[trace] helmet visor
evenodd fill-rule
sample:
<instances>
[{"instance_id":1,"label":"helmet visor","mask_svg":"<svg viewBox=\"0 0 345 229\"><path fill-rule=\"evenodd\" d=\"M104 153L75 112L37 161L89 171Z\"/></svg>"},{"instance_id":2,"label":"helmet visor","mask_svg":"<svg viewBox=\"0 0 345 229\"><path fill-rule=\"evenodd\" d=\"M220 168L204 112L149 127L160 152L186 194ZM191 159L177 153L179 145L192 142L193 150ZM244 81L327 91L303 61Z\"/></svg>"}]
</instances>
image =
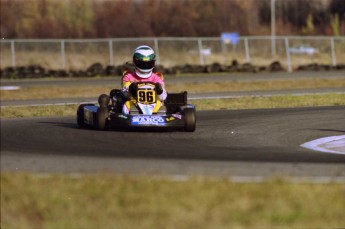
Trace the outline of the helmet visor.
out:
<instances>
[{"instance_id":1,"label":"helmet visor","mask_svg":"<svg viewBox=\"0 0 345 229\"><path fill-rule=\"evenodd\" d=\"M146 61L142 61L135 58L134 59L134 63L137 68L145 70L149 70L153 68L155 65L155 60Z\"/></svg>"}]
</instances>

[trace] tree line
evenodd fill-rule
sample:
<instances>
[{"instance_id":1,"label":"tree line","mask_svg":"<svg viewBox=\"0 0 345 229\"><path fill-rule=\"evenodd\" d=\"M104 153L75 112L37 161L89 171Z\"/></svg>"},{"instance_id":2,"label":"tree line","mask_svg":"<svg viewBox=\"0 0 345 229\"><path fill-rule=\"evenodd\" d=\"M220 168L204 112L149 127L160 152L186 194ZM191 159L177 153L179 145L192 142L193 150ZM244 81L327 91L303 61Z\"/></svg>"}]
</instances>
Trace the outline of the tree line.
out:
<instances>
[{"instance_id":1,"label":"tree line","mask_svg":"<svg viewBox=\"0 0 345 229\"><path fill-rule=\"evenodd\" d=\"M269 35L271 30L271 0L68 0L64 1L54 0L1 0L1 38L11 39L16 38L105 38L132 37L193 37L218 36L223 32L236 32L243 36L256 35ZM276 35L345 35L345 0L275 0L276 14Z\"/></svg>"}]
</instances>

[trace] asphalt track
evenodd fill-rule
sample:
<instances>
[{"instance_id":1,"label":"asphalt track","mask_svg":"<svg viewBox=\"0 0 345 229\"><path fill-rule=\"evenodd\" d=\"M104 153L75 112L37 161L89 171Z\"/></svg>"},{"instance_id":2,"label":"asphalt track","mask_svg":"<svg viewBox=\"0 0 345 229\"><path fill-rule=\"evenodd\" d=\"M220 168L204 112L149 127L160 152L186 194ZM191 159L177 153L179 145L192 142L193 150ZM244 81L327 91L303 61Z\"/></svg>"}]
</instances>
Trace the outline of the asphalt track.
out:
<instances>
[{"instance_id":1,"label":"asphalt track","mask_svg":"<svg viewBox=\"0 0 345 229\"><path fill-rule=\"evenodd\" d=\"M195 133L187 133L179 131L137 131L133 132L123 131L100 131L77 128L75 117L68 117L8 119L1 119L1 171L23 171L69 173L90 173L104 171L120 173L167 175L183 176L188 175L210 175L231 177L242 181L247 178L251 181L257 178L271 176L289 176L303 179L312 177L320 181L340 180L345 182L345 155L319 152L300 147L301 144L318 138L341 135L345 134L345 106L306 108L238 110L203 111L197 111L197 128Z\"/></svg>"},{"instance_id":2,"label":"asphalt track","mask_svg":"<svg viewBox=\"0 0 345 229\"><path fill-rule=\"evenodd\" d=\"M68 118L41 118L5 119L1 120L1 171L69 172L84 172L107 171L137 173L188 174L214 174L234 176L250 176L281 175L329 177L345 177L345 155L316 152L299 146L303 143L321 137L336 135L343 135L345 131L345 107L323 107L321 108L244 110L202 111L197 112L197 129L195 133L188 133L176 131L166 132L139 131L135 132L117 131L100 131L77 128L74 117Z\"/></svg>"}]
</instances>

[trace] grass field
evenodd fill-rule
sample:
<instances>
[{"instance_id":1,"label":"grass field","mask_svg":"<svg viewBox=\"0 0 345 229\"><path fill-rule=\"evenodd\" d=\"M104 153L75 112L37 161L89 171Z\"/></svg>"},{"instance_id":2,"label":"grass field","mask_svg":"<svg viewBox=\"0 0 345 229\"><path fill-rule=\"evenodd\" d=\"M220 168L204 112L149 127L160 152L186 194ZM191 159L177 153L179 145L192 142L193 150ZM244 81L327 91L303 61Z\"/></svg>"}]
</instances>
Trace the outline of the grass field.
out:
<instances>
[{"instance_id":1,"label":"grass field","mask_svg":"<svg viewBox=\"0 0 345 229\"><path fill-rule=\"evenodd\" d=\"M102 173L96 174L45 174L6 172L1 172L1 220L0 228L19 229L70 229L117 228L136 229L215 228L345 228L345 183L332 183L322 184L304 182L300 183L292 182L287 178L282 177L257 183L237 183L225 178L203 177L191 177L186 180L177 180L166 177ZM241 109L345 105L345 94L259 97L248 97L232 99L192 100L198 110ZM49 116L58 116L75 117L77 105L66 106L12 107L1 108L1 118L11 118ZM312 87L334 87L345 86L343 81L321 80L319 81L262 83L236 83L228 86L235 90L257 90L265 88L274 89L286 89ZM63 97L76 96L76 88L40 88L21 90L22 99L46 97L53 90ZM1 101L12 97L11 92L1 91ZM104 88L90 88L92 94L98 96ZM225 85L214 84L206 90L218 90ZM194 91L201 85L187 85ZM79 88L80 92L86 90Z\"/></svg>"},{"instance_id":2,"label":"grass field","mask_svg":"<svg viewBox=\"0 0 345 229\"><path fill-rule=\"evenodd\" d=\"M343 228L345 224L344 220L345 200L345 185L332 183L322 184L294 183L277 179L259 183L235 183L222 178L193 177L185 181L180 181L162 177L158 178L143 176L124 176L113 174L99 174L75 176L61 175L40 175L16 173L1 173L2 188L1 197L1 228L21 228L29 229L44 228L51 229L126 228L130 229L193 228L317 228Z\"/></svg>"},{"instance_id":3,"label":"grass field","mask_svg":"<svg viewBox=\"0 0 345 229\"><path fill-rule=\"evenodd\" d=\"M207 92L241 91L272 90L298 89L311 88L322 88L345 87L345 80L339 79L311 79L309 80L287 80L265 81L239 82L229 82L193 83L167 84L166 87L168 92L178 92L186 90L190 93ZM49 86L42 87L38 86L24 87L19 91L8 91L0 90L1 100L10 100L14 98L18 100L33 99L63 98L84 97L94 97L97 99L100 94L105 93L109 93L114 86L110 86L106 87L102 86L71 86L67 87Z\"/></svg>"}]
</instances>

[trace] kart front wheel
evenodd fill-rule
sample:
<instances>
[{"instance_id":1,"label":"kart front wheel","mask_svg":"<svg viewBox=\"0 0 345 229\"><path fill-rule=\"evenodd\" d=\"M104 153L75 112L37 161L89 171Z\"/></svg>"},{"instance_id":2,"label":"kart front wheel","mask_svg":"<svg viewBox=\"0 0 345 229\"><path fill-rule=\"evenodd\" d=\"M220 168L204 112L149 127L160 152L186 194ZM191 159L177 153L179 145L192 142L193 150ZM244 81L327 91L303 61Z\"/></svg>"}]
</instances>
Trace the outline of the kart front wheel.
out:
<instances>
[{"instance_id":1,"label":"kart front wheel","mask_svg":"<svg viewBox=\"0 0 345 229\"><path fill-rule=\"evenodd\" d=\"M100 107L97 111L96 117L97 123L96 128L99 130L106 130L107 126L108 110L106 107Z\"/></svg>"},{"instance_id":2,"label":"kart front wheel","mask_svg":"<svg viewBox=\"0 0 345 229\"><path fill-rule=\"evenodd\" d=\"M188 108L184 109L184 130L188 132L194 132L196 128L196 112L194 108Z\"/></svg>"}]
</instances>

